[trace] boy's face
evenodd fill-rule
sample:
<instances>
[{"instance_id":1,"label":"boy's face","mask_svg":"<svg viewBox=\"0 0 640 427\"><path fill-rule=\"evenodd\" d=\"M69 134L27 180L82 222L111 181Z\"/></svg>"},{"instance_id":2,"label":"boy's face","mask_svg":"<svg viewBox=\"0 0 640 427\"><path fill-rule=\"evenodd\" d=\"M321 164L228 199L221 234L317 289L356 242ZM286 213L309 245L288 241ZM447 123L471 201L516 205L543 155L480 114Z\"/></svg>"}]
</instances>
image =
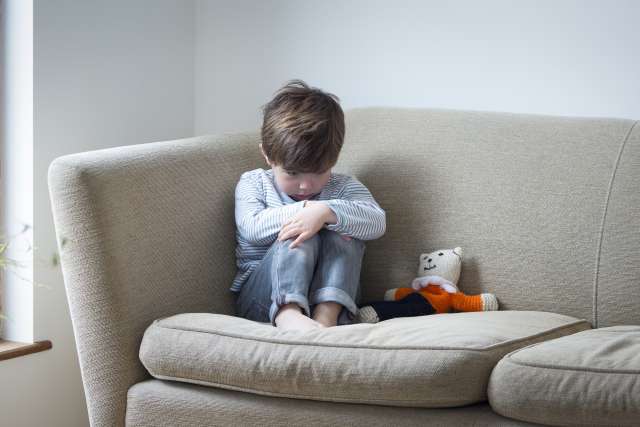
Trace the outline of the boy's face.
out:
<instances>
[{"instance_id":1,"label":"boy's face","mask_svg":"<svg viewBox=\"0 0 640 427\"><path fill-rule=\"evenodd\" d=\"M273 164L263 152L267 164L273 169L276 184L280 190L284 192L296 201L304 200L308 199L321 192L323 188L330 179L331 168L321 173L302 173L297 171L287 170L278 165Z\"/></svg>"}]
</instances>

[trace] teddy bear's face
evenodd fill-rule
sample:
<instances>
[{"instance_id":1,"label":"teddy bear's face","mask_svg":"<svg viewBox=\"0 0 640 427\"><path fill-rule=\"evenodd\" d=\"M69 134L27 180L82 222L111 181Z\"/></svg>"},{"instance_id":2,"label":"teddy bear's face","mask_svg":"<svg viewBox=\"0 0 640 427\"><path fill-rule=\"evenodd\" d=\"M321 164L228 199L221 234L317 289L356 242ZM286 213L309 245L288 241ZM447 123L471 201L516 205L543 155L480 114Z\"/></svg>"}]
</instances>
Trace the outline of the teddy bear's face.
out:
<instances>
[{"instance_id":1,"label":"teddy bear's face","mask_svg":"<svg viewBox=\"0 0 640 427\"><path fill-rule=\"evenodd\" d=\"M462 252L460 248L440 250L420 255L420 264L418 272L418 276L432 276L430 275L440 276L450 281L455 284L459 279L461 267L461 256Z\"/></svg>"}]
</instances>

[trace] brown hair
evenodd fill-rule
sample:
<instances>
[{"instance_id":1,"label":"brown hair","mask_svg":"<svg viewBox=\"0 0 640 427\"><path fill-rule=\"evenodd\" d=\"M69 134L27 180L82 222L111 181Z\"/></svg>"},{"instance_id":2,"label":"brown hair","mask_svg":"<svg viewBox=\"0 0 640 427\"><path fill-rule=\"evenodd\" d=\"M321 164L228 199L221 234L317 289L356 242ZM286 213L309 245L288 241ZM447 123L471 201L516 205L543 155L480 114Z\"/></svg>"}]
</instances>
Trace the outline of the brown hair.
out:
<instances>
[{"instance_id":1,"label":"brown hair","mask_svg":"<svg viewBox=\"0 0 640 427\"><path fill-rule=\"evenodd\" d=\"M321 173L334 166L337 161L344 139L345 132L344 115L337 96L309 86L303 80L291 80L276 92L273 99L262 107L264 116L261 132L263 150L270 161L286 170L298 171L304 173Z\"/></svg>"}]
</instances>

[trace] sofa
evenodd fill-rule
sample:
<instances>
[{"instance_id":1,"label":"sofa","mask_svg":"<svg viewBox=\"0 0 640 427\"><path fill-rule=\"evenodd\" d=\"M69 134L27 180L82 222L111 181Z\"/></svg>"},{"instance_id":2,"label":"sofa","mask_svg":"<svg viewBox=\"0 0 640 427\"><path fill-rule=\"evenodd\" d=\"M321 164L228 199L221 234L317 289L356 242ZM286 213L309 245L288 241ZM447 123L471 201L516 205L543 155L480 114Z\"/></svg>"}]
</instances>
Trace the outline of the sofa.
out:
<instances>
[{"instance_id":1,"label":"sofa","mask_svg":"<svg viewBox=\"0 0 640 427\"><path fill-rule=\"evenodd\" d=\"M386 212L387 226L384 237L366 243L358 304L382 299L386 289L408 285L416 275L419 253L461 246L465 254L459 286L466 293L494 292L500 303L500 311L444 314L393 319L375 324L354 324L306 332L286 331L235 316L230 285L235 274L234 188L242 172L265 166L258 149L259 131L236 132L112 148L62 156L50 163L48 181L60 256L91 426L336 425L451 425L455 426L598 425L640 425L640 128L634 120L413 108L370 107L346 110L346 141L334 171L351 174L363 182Z\"/></svg>"}]
</instances>

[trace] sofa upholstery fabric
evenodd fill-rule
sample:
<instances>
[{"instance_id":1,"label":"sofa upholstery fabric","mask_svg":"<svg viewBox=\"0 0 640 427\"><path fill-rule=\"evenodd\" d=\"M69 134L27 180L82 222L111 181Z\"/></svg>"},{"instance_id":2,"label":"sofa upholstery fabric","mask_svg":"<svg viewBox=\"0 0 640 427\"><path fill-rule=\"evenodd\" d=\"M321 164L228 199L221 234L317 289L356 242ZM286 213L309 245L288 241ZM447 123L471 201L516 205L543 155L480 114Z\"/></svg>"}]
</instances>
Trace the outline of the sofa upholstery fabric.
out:
<instances>
[{"instance_id":1,"label":"sofa upholstery fabric","mask_svg":"<svg viewBox=\"0 0 640 427\"><path fill-rule=\"evenodd\" d=\"M512 352L501 360L491 374L488 392L490 403L494 410L503 415L521 420L552 425L591 426L640 426L640 326L617 326L586 331L537 344Z\"/></svg>"},{"instance_id":2,"label":"sofa upholstery fabric","mask_svg":"<svg viewBox=\"0 0 640 427\"><path fill-rule=\"evenodd\" d=\"M401 426L406 427L442 426L471 427L487 426L496 427L514 427L535 426L530 423L505 418L491 410L488 404L484 403L457 408L436 409L408 408L287 399L169 381L151 379L136 384L129 389L125 425L133 427L222 427L235 426L288 427L296 426L315 427L356 426L379 427Z\"/></svg>"},{"instance_id":3,"label":"sofa upholstery fabric","mask_svg":"<svg viewBox=\"0 0 640 427\"><path fill-rule=\"evenodd\" d=\"M446 314L393 319L375 324L357 324L317 330L309 332L283 331L270 325L231 316L202 313L182 314L155 321L145 333L140 350L141 361L154 377L274 396L332 401L432 408L469 405L485 400L487 383L492 369L502 356L517 348L590 328L589 322L562 315L542 312L495 311Z\"/></svg>"},{"instance_id":4,"label":"sofa upholstery fabric","mask_svg":"<svg viewBox=\"0 0 640 427\"><path fill-rule=\"evenodd\" d=\"M502 309L548 311L588 320L597 327L640 323L640 227L632 219L640 216L640 127L633 119L564 117L492 112L375 107L345 110L346 140L335 171L354 175L369 188L388 215L386 236L368 243L361 273L362 302L381 299L388 288L408 285L414 277L418 254L438 248L463 246L466 255L459 287L469 294L491 292L499 297ZM48 179L56 234L91 426L121 426L124 422L127 389L149 377L137 355L144 331L156 319L180 313L209 312L233 315L233 300L228 290L235 273L233 201L234 188L242 172L266 165L258 149L258 130L132 145L61 156L50 163Z\"/></svg>"}]
</instances>

